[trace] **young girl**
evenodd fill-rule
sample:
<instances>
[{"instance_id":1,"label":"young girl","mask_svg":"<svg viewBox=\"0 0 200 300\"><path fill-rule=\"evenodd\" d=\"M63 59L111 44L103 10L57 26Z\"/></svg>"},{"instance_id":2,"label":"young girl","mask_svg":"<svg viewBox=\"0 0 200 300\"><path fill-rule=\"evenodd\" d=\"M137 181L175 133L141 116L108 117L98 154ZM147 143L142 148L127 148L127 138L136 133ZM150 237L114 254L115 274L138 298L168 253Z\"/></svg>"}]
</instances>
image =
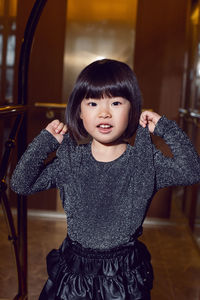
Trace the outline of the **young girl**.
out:
<instances>
[{"instance_id":1,"label":"young girl","mask_svg":"<svg viewBox=\"0 0 200 300\"><path fill-rule=\"evenodd\" d=\"M137 239L142 233L142 225L153 196L161 188L174 185L187 185L197 183L200 179L200 160L189 139L175 123L153 112L146 111L141 114L141 94L134 73L126 64L113 60L105 59L91 63L80 73L68 102L66 113L66 125L57 120L52 121L31 143L19 162L12 177L11 186L14 191L20 194L27 195L54 187L58 187L64 209L67 215L67 236L58 250L52 250L47 257L47 269L49 277L40 295L40 300L55 299L76 300L80 299L95 300L116 300L150 299L150 292L153 280L153 273L150 261L150 255L144 244ZM165 157L151 142L150 133L161 136L169 146L173 154L173 158ZM57 157L46 166L44 162L50 152L57 149ZM137 129L134 147L127 142Z\"/></svg>"}]
</instances>

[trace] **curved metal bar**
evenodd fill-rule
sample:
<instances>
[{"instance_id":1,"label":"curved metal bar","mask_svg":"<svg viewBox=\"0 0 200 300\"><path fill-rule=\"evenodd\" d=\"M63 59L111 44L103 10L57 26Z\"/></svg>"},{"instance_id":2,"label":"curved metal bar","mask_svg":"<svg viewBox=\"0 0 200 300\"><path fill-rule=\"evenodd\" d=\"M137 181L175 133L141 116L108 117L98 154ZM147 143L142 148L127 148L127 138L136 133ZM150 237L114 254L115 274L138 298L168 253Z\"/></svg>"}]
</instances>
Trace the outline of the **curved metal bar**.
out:
<instances>
[{"instance_id":1,"label":"curved metal bar","mask_svg":"<svg viewBox=\"0 0 200 300\"><path fill-rule=\"evenodd\" d=\"M27 102L27 97L28 75L28 71L30 56L33 38L36 28L44 7L47 1L48 0L36 0L28 20L25 31L23 41L21 48L19 65L18 78L18 104L26 104Z\"/></svg>"},{"instance_id":2,"label":"curved metal bar","mask_svg":"<svg viewBox=\"0 0 200 300\"><path fill-rule=\"evenodd\" d=\"M37 25L47 0L36 0L28 20L25 30L23 42L21 48L19 65L18 76L18 104L27 104L28 75L29 62L33 38ZM18 234L19 255L20 263L20 275L22 279L21 284L19 283L18 288L19 286L18 294L14 299L27 299L27 293L28 295L27 286L27 204L26 197L18 196ZM18 138L18 158L25 151L26 141L26 132L20 132ZM22 125L25 130L27 127L26 120L25 118Z\"/></svg>"},{"instance_id":3,"label":"curved metal bar","mask_svg":"<svg viewBox=\"0 0 200 300\"><path fill-rule=\"evenodd\" d=\"M1 106L0 109L0 119L1 117L14 116L16 114L18 115L20 113L24 113L26 111L26 107L22 105L13 105L11 106Z\"/></svg>"},{"instance_id":4,"label":"curved metal bar","mask_svg":"<svg viewBox=\"0 0 200 300\"><path fill-rule=\"evenodd\" d=\"M12 225L12 216L10 213L10 208L7 204L7 199L5 196L5 189L7 188L4 184L3 185L4 181L3 177L1 181L2 185L2 190L0 194L2 201L5 202L4 209L6 214L10 229L12 231L11 238L13 241L14 250L16 255L17 268L18 276L18 293L14 299L23 300L27 299L27 254L27 211L26 198L18 196L18 208L17 212L18 224L18 239L16 242L16 235L15 230ZM18 74L18 104L27 104L28 73L29 63L32 43L34 34L39 20L42 12L47 0L36 0L30 15L27 23L21 48L20 55ZM18 138L18 156L20 157L23 152L24 152L26 143L26 133L20 131ZM1 108L0 113L2 116L6 115L10 115L18 112L23 108L19 106L14 108L9 107L5 107ZM26 129L26 119L24 117L22 126ZM6 159L9 159L10 153L7 149L8 155L7 153ZM2 172L2 176L6 172L5 167ZM16 125L18 129L21 123L21 122ZM19 121L17 116L16 121L17 123ZM17 131L15 133L17 136Z\"/></svg>"}]
</instances>

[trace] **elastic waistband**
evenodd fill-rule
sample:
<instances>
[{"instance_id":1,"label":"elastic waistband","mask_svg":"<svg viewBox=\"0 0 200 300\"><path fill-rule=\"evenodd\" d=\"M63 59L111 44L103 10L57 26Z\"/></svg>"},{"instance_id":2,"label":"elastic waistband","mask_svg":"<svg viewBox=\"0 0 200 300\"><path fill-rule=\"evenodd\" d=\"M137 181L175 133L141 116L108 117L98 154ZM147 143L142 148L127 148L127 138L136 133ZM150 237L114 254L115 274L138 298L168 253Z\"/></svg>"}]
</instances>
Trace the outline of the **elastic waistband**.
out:
<instances>
[{"instance_id":1,"label":"elastic waistband","mask_svg":"<svg viewBox=\"0 0 200 300\"><path fill-rule=\"evenodd\" d=\"M142 243L138 241L137 238L141 233L142 232L142 228L141 227L138 235L138 233L133 235L129 241L129 242L123 244L110 249L98 249L86 248L76 241L71 240L68 234L61 247L62 254L66 253L70 252L69 251L77 254L83 257L92 258L105 258L103 259L110 258L114 258L118 256L125 255L130 252L133 248L137 247L135 246L139 244Z\"/></svg>"}]
</instances>

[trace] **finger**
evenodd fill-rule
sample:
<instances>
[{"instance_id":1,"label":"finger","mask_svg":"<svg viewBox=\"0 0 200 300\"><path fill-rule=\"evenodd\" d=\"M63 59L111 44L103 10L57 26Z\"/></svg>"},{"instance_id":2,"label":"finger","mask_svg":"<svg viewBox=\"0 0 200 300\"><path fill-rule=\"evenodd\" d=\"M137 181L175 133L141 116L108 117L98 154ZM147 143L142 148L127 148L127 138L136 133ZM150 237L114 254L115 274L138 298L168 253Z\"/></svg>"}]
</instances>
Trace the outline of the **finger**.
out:
<instances>
[{"instance_id":1,"label":"finger","mask_svg":"<svg viewBox=\"0 0 200 300\"><path fill-rule=\"evenodd\" d=\"M51 125L55 128L57 128L59 126L60 122L58 119L53 120L50 124Z\"/></svg>"},{"instance_id":2,"label":"finger","mask_svg":"<svg viewBox=\"0 0 200 300\"><path fill-rule=\"evenodd\" d=\"M62 131L64 127L64 123L60 122L58 126L56 127L55 132L57 133L61 133L61 131Z\"/></svg>"},{"instance_id":3,"label":"finger","mask_svg":"<svg viewBox=\"0 0 200 300\"><path fill-rule=\"evenodd\" d=\"M144 127L146 127L146 126L148 122L147 114L145 110L141 115L140 118L140 125Z\"/></svg>"},{"instance_id":4,"label":"finger","mask_svg":"<svg viewBox=\"0 0 200 300\"><path fill-rule=\"evenodd\" d=\"M144 118L145 118L147 122L152 119L152 113L149 111L145 111L144 114Z\"/></svg>"},{"instance_id":5,"label":"finger","mask_svg":"<svg viewBox=\"0 0 200 300\"><path fill-rule=\"evenodd\" d=\"M146 122L141 119L140 120L139 122L142 127L146 127L147 123L148 122Z\"/></svg>"},{"instance_id":6,"label":"finger","mask_svg":"<svg viewBox=\"0 0 200 300\"><path fill-rule=\"evenodd\" d=\"M53 121L49 123L46 127L46 130L50 131L52 134L55 130L55 127L56 129L59 123L60 123L59 120L53 120Z\"/></svg>"},{"instance_id":7,"label":"finger","mask_svg":"<svg viewBox=\"0 0 200 300\"><path fill-rule=\"evenodd\" d=\"M141 116L143 117L141 118L145 121L148 121L148 119L150 115L148 111L144 111Z\"/></svg>"},{"instance_id":8,"label":"finger","mask_svg":"<svg viewBox=\"0 0 200 300\"><path fill-rule=\"evenodd\" d=\"M67 126L65 124L61 132L59 133L63 135L64 134L67 132Z\"/></svg>"}]
</instances>

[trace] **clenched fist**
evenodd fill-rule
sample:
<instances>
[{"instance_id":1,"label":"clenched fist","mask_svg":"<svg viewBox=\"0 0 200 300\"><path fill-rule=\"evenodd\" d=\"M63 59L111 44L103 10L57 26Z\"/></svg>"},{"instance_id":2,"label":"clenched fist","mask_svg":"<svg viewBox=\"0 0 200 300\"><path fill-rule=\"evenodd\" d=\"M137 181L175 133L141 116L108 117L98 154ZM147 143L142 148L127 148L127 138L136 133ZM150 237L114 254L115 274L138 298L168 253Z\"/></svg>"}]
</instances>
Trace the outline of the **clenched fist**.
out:
<instances>
[{"instance_id":1,"label":"clenched fist","mask_svg":"<svg viewBox=\"0 0 200 300\"><path fill-rule=\"evenodd\" d=\"M63 135L67 132L67 126L63 123L58 120L54 120L48 124L46 128L46 130L50 132L57 140L60 144L61 143L63 139Z\"/></svg>"},{"instance_id":2,"label":"clenched fist","mask_svg":"<svg viewBox=\"0 0 200 300\"><path fill-rule=\"evenodd\" d=\"M143 127L145 128L148 124L148 128L151 133L153 133L156 125L159 120L161 117L160 115L154 112L149 111L146 111L142 112L140 117L139 124Z\"/></svg>"}]
</instances>

